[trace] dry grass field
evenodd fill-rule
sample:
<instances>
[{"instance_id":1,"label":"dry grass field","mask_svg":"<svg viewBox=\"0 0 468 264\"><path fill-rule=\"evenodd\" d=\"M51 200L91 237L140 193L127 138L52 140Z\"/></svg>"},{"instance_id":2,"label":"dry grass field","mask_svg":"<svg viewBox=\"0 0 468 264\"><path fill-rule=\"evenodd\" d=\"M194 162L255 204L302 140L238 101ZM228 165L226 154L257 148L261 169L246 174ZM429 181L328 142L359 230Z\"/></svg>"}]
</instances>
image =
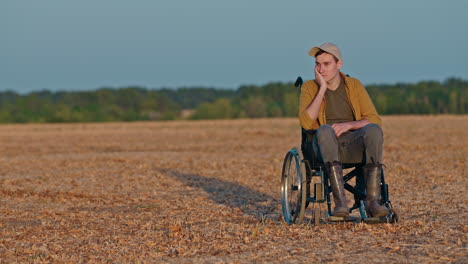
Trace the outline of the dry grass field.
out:
<instances>
[{"instance_id":1,"label":"dry grass field","mask_svg":"<svg viewBox=\"0 0 468 264\"><path fill-rule=\"evenodd\" d=\"M467 165L468 147L468 116L383 116L385 134L384 157L386 179L390 186L390 198L400 213L400 222L396 224L381 224L345 223L315 226L309 223L289 226L282 221L280 201L280 173L284 155L291 147L299 145L300 135L297 119L275 119L80 124L0 125L1 154L0 159L0 263L344 263L468 263L467 237L468 223Z\"/></svg>"}]
</instances>

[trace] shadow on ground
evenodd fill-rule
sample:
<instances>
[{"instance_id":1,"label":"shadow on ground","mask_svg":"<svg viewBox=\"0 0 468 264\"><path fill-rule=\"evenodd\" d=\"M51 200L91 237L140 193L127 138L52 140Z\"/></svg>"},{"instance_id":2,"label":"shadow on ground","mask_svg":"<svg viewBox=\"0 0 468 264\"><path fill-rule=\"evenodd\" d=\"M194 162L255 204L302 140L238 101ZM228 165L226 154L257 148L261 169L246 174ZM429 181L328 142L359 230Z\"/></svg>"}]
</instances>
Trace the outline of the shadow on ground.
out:
<instances>
[{"instance_id":1,"label":"shadow on ground","mask_svg":"<svg viewBox=\"0 0 468 264\"><path fill-rule=\"evenodd\" d=\"M280 212L276 209L279 208L280 201L268 195L245 186L240 185L236 183L218 179L206 177L196 174L191 174L181 173L174 170L166 169L161 169L160 171L175 178L184 184L191 187L201 189L208 193L210 199L219 204L222 204L234 209L238 208L246 214L251 215L262 221L268 219L278 221L280 217Z\"/></svg>"}]
</instances>

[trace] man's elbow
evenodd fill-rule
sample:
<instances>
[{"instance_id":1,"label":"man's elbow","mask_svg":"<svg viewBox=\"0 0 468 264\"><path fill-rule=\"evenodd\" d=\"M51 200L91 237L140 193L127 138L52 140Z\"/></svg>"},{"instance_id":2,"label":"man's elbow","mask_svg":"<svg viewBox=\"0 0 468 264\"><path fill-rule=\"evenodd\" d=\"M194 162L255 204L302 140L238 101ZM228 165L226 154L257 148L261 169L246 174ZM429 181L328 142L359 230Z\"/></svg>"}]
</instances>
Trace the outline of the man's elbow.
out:
<instances>
[{"instance_id":1,"label":"man's elbow","mask_svg":"<svg viewBox=\"0 0 468 264\"><path fill-rule=\"evenodd\" d=\"M299 113L299 119L301 127L305 129L312 129L313 127L313 123L312 118L311 120L307 112L308 111L304 111Z\"/></svg>"}]
</instances>

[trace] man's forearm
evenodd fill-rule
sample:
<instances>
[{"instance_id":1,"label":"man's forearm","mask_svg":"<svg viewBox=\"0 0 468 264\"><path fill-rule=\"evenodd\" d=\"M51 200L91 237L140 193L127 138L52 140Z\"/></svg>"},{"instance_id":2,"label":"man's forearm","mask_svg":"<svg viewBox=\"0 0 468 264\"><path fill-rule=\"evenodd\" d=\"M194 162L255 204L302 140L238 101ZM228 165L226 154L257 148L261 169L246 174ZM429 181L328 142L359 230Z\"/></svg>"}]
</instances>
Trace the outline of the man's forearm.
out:
<instances>
[{"instance_id":1,"label":"man's forearm","mask_svg":"<svg viewBox=\"0 0 468 264\"><path fill-rule=\"evenodd\" d=\"M361 120L349 122L351 126L351 129L349 130L356 130L361 128L367 125L368 123L369 125L369 121L367 119L363 119Z\"/></svg>"},{"instance_id":2,"label":"man's forearm","mask_svg":"<svg viewBox=\"0 0 468 264\"><path fill-rule=\"evenodd\" d=\"M315 97L312 101L310 105L306 108L306 112L312 121L317 119L320 108L321 102L322 104L323 99L326 89L319 88L319 91Z\"/></svg>"},{"instance_id":3,"label":"man's forearm","mask_svg":"<svg viewBox=\"0 0 468 264\"><path fill-rule=\"evenodd\" d=\"M332 125L333 128L337 137L338 137L342 134L350 130L357 130L369 124L369 122L367 119L363 119L361 120L348 122L340 123L336 123Z\"/></svg>"}]
</instances>

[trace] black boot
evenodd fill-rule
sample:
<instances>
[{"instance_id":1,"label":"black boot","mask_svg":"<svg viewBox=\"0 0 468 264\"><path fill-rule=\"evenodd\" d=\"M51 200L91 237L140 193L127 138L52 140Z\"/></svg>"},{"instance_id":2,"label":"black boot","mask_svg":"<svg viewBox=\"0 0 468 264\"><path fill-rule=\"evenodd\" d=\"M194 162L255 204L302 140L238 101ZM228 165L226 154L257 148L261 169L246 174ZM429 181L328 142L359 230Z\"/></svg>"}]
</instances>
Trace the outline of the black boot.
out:
<instances>
[{"instance_id":1,"label":"black boot","mask_svg":"<svg viewBox=\"0 0 468 264\"><path fill-rule=\"evenodd\" d=\"M366 183L366 210L368 215L372 217L383 217L388 215L388 210L385 206L381 205L381 176L382 164L375 165L373 164L369 164L364 167L364 175Z\"/></svg>"},{"instance_id":2,"label":"black boot","mask_svg":"<svg viewBox=\"0 0 468 264\"><path fill-rule=\"evenodd\" d=\"M333 215L340 217L345 217L349 216L349 210L347 206L346 196L345 196L343 176L341 163L337 161L332 162L327 162L327 168L328 176L332 190L333 195L335 204L335 207L333 211Z\"/></svg>"}]
</instances>

